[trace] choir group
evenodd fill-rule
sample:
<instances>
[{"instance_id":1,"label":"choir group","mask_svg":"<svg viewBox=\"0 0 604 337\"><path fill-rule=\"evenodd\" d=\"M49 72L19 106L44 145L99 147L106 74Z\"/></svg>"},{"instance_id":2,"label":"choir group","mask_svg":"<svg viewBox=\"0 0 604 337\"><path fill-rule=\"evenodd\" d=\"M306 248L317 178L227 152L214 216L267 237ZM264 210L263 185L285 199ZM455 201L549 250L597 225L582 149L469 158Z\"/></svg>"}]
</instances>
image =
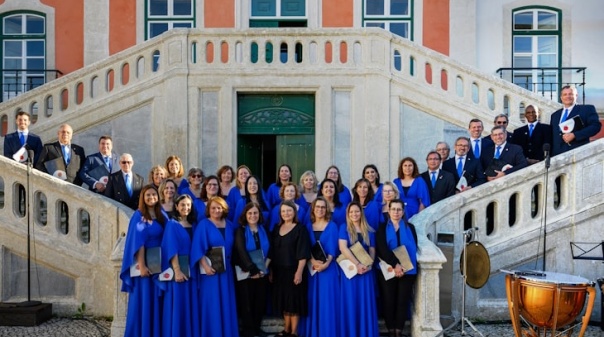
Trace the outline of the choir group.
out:
<instances>
[{"instance_id":1,"label":"choir group","mask_svg":"<svg viewBox=\"0 0 604 337\"><path fill-rule=\"evenodd\" d=\"M171 155L164 166L153 166L149 176L150 184L142 188L137 209L131 219L126 238L121 274L122 290L129 293L125 336L265 336L260 324L267 313L284 318L284 329L275 336L343 336L378 337L378 314L384 318L390 336L401 336L406 321L410 320L413 290L417 271L417 236L413 225L406 220L431 203L428 190L412 158L401 160L398 179L380 184L379 172L374 165L367 165L351 191L342 182L338 167L330 166L320 184L312 170L303 173L298 184L292 183L292 170L287 164L279 167L276 180L265 192L259 179L244 164L235 170L228 166L221 167L215 175L205 177L200 169L191 169L185 180L181 159Z\"/></svg>"}]
</instances>

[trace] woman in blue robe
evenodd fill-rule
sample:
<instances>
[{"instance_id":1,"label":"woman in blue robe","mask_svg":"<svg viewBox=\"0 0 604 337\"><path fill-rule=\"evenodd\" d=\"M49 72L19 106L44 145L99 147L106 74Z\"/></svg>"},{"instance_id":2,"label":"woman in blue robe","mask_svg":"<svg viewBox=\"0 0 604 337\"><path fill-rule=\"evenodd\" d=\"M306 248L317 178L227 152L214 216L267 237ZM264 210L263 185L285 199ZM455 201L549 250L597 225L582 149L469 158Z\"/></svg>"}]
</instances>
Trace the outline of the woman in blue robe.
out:
<instances>
[{"instance_id":1,"label":"woman in blue robe","mask_svg":"<svg viewBox=\"0 0 604 337\"><path fill-rule=\"evenodd\" d=\"M338 241L338 227L335 223L330 221L330 214L327 202L319 196L312 204L310 208L312 225L308 227L311 248L319 241L325 253L327 261L318 260L311 256L310 265L315 272L309 276L308 289L308 302L309 306L308 315L302 319L300 326L300 334L306 337L339 336L339 321L340 303L338 266L335 260L339 254Z\"/></svg>"},{"instance_id":2,"label":"woman in blue robe","mask_svg":"<svg viewBox=\"0 0 604 337\"><path fill-rule=\"evenodd\" d=\"M274 207L279 205L283 199L280 196L280 191L283 184L287 183L292 181L292 172L291 167L287 164L283 164L278 168L277 173L276 182L271 184L267 190L265 194L265 198L269 209L273 209Z\"/></svg>"},{"instance_id":3,"label":"woman in blue robe","mask_svg":"<svg viewBox=\"0 0 604 337\"><path fill-rule=\"evenodd\" d=\"M376 231L379 225L380 221L380 208L374 198L373 194L373 190L369 181L363 178L358 180L357 181L353 189L353 200L359 203L363 207L363 211L366 219L371 228Z\"/></svg>"},{"instance_id":4,"label":"woman in blue robe","mask_svg":"<svg viewBox=\"0 0 604 337\"><path fill-rule=\"evenodd\" d=\"M231 188L227 197L226 202L229 208L228 220L232 222L234 218L234 213L236 209L238 201L245 197L245 184L248 178L252 174L250 169L245 165L241 165L236 169L235 187Z\"/></svg>"},{"instance_id":5,"label":"woman in blue robe","mask_svg":"<svg viewBox=\"0 0 604 337\"><path fill-rule=\"evenodd\" d=\"M238 326L233 271L231 267L231 255L234 237L234 227L231 222L226 220L228 212L228 207L225 201L219 197L211 197L207 204L206 211L206 219L198 224L193 237L190 260L192 277L198 279L198 289L193 295L193 302L198 304L199 315L194 326L194 336L211 337L217 336L230 337L238 337ZM225 271L218 274L206 260L205 256L210 249L217 247L224 247L224 261ZM203 267L204 274L200 273Z\"/></svg>"},{"instance_id":6,"label":"woman in blue robe","mask_svg":"<svg viewBox=\"0 0 604 337\"><path fill-rule=\"evenodd\" d=\"M165 281L165 289L163 297L162 337L188 337L193 336L193 317L197 318L197 308L192 306L191 297L193 286L189 271L189 258L191 247L191 241L196 223L196 216L192 206L192 199L189 195L185 194L178 197L175 202L176 213L175 220L169 220L165 228L162 243L162 270L172 269L174 277L169 281ZM186 266L181 265L186 262Z\"/></svg>"},{"instance_id":7,"label":"woman in blue robe","mask_svg":"<svg viewBox=\"0 0 604 337\"><path fill-rule=\"evenodd\" d=\"M346 208L349 203L343 203L339 198L340 194L336 193L337 186L334 180L326 179L322 181L318 195L324 198L328 203L330 207L331 211L331 221L335 223L340 227L346 220ZM311 212L306 212L304 223L307 225L311 224L310 216Z\"/></svg>"},{"instance_id":8,"label":"woman in blue robe","mask_svg":"<svg viewBox=\"0 0 604 337\"><path fill-rule=\"evenodd\" d=\"M240 226L235 230L235 239L233 249L233 263L244 272L248 272L250 277L236 282L238 314L241 320L242 337L251 337L262 334L261 327L262 319L266 310L267 291L268 283L266 269L271 260L268 257L270 244L268 235L264 228L263 224L264 220L258 204L251 202L246 205L239 219ZM257 266L250 253L261 251L264 258L260 267Z\"/></svg>"},{"instance_id":9,"label":"woman in blue robe","mask_svg":"<svg viewBox=\"0 0 604 337\"><path fill-rule=\"evenodd\" d=\"M380 176L379 172L377 168L374 164L368 164L363 168L362 177L367 180L368 180L373 191L374 200L379 204L381 204L382 196L381 192L382 186L380 182Z\"/></svg>"},{"instance_id":10,"label":"woman in blue robe","mask_svg":"<svg viewBox=\"0 0 604 337\"><path fill-rule=\"evenodd\" d=\"M177 187L175 181L170 178L166 178L160 185L158 189L159 196L159 200L163 211L167 214L169 218L172 218L175 214L174 200L176 199L176 193Z\"/></svg>"},{"instance_id":11,"label":"woman in blue robe","mask_svg":"<svg viewBox=\"0 0 604 337\"><path fill-rule=\"evenodd\" d=\"M400 161L398 172L398 177L393 182L397 187L399 191L401 200L405 203L405 218L409 219L430 205L430 197L428 188L424 180L420 176L417 165L414 159L407 156Z\"/></svg>"},{"instance_id":12,"label":"woman in blue robe","mask_svg":"<svg viewBox=\"0 0 604 337\"><path fill-rule=\"evenodd\" d=\"M310 170L307 170L301 175L299 183L299 187L300 197L297 203L304 208L307 214L310 207L310 205L316 198L318 194L318 180L314 172Z\"/></svg>"},{"instance_id":13,"label":"woman in blue robe","mask_svg":"<svg viewBox=\"0 0 604 337\"><path fill-rule=\"evenodd\" d=\"M360 204L353 202L348 205L346 223L339 227L339 246L341 253L357 267L357 274L349 279L345 275L341 274L340 321L340 335L350 337L375 337L379 336L375 289L375 277L373 269L369 266L361 264L348 248L358 241L362 246L375 261L375 234L365 219Z\"/></svg>"},{"instance_id":14,"label":"woman in blue robe","mask_svg":"<svg viewBox=\"0 0 604 337\"><path fill-rule=\"evenodd\" d=\"M255 176L249 176L245 183L245 193L244 197L240 199L237 203L235 211L233 214L233 222L237 221L241 215L244 208L250 202L254 202L259 204L264 219L268 222L270 215L270 210L265 200L264 195L259 178Z\"/></svg>"},{"instance_id":15,"label":"woman in blue robe","mask_svg":"<svg viewBox=\"0 0 604 337\"><path fill-rule=\"evenodd\" d=\"M219 196L219 188L220 184L217 176L212 175L207 177L204 181L200 197L199 199L193 199L193 207L197 216L197 223L201 222L204 219L206 219L205 211L207 201L212 197Z\"/></svg>"},{"instance_id":16,"label":"woman in blue robe","mask_svg":"<svg viewBox=\"0 0 604 337\"><path fill-rule=\"evenodd\" d=\"M414 286L417 274L417 236L414 225L405 222L403 202L399 199L395 199L390 202L388 223L380 227L376 235L376 248L378 257L394 268L395 277L386 281L382 273L378 273L378 282L384 319L390 336L395 337L399 336L405 325L406 320L411 317L410 311ZM404 270L401 263L394 254L393 250L404 244L414 269Z\"/></svg>"},{"instance_id":17,"label":"woman in blue robe","mask_svg":"<svg viewBox=\"0 0 604 337\"><path fill-rule=\"evenodd\" d=\"M303 206L299 204L300 198L297 185L292 182L284 182L279 193L279 200L285 201L286 200L294 202L297 208L297 213L298 219L305 219L306 210ZM269 232L272 232L280 220L280 203L279 205L274 206L270 214L269 223Z\"/></svg>"},{"instance_id":18,"label":"woman in blue robe","mask_svg":"<svg viewBox=\"0 0 604 337\"><path fill-rule=\"evenodd\" d=\"M337 166L333 165L327 169L324 179L330 179L336 183L336 190L339 195L338 197L341 203L346 206L352 201L352 197L349 189L343 184L339 169Z\"/></svg>"},{"instance_id":19,"label":"woman in blue robe","mask_svg":"<svg viewBox=\"0 0 604 337\"><path fill-rule=\"evenodd\" d=\"M126 238L120 276L122 283L121 291L129 293L127 314L126 319L125 337L157 337L161 335L161 314L160 289L157 283L157 275L152 275L145 262L145 250L161 246L164 227L168 220L160 207L158 191L151 185L145 185L141 191L138 209L134 213L130 221ZM131 266L136 264L141 276L130 276Z\"/></svg>"},{"instance_id":20,"label":"woman in blue robe","mask_svg":"<svg viewBox=\"0 0 604 337\"><path fill-rule=\"evenodd\" d=\"M183 179L183 180L177 190L177 194L180 195L186 194L190 196L193 200L200 199L203 186L204 179L205 177L203 171L199 168L195 167L188 170L187 179ZM186 180L186 184L184 183Z\"/></svg>"}]
</instances>

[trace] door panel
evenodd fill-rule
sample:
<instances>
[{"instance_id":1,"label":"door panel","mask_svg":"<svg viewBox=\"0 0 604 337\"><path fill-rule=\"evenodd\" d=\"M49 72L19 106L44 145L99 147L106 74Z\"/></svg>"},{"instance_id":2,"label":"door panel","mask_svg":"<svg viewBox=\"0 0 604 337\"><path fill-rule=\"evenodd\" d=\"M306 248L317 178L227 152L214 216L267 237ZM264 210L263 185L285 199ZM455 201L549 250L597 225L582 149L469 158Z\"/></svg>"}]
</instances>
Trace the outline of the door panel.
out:
<instances>
[{"instance_id":1,"label":"door panel","mask_svg":"<svg viewBox=\"0 0 604 337\"><path fill-rule=\"evenodd\" d=\"M308 170L315 170L315 154L314 135L278 135L276 141L277 155L276 162L277 166L275 169L282 164L287 164L291 166L292 170L292 180L297 183L302 173Z\"/></svg>"}]
</instances>

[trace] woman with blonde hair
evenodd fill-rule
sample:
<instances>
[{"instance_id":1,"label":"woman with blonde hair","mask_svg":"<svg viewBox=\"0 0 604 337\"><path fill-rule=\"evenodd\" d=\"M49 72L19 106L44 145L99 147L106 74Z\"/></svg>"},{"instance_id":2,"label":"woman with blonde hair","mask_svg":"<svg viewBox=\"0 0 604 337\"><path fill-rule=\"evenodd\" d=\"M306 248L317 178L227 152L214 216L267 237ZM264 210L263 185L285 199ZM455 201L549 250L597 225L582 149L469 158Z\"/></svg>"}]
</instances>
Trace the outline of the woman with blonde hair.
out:
<instances>
[{"instance_id":1,"label":"woman with blonde hair","mask_svg":"<svg viewBox=\"0 0 604 337\"><path fill-rule=\"evenodd\" d=\"M342 275L341 282L340 335L350 337L371 337L379 335L375 290L375 277L371 263L362 264L349 249L352 245L359 242L364 250L368 253L372 260L375 260L375 239L374 232L366 221L361 205L353 200L346 209L346 223L339 228L339 247L343 256L356 266L357 274L350 279Z\"/></svg>"},{"instance_id":2,"label":"woman with blonde hair","mask_svg":"<svg viewBox=\"0 0 604 337\"><path fill-rule=\"evenodd\" d=\"M310 170L303 172L300 178L299 183L300 201L297 203L307 210L310 208L310 204L316 199L318 191L318 180L314 172Z\"/></svg>"},{"instance_id":3,"label":"woman with blonde hair","mask_svg":"<svg viewBox=\"0 0 604 337\"><path fill-rule=\"evenodd\" d=\"M245 188L248 177L252 175L252 173L248 166L244 165L240 165L236 170L235 181L235 185L230 191L227 197L226 201L231 211L228 216L230 221L233 221L234 216L234 212L237 206L237 204L241 199L245 197Z\"/></svg>"},{"instance_id":4,"label":"woman with blonde hair","mask_svg":"<svg viewBox=\"0 0 604 337\"><path fill-rule=\"evenodd\" d=\"M184 167L182 161L177 155L172 155L167 158L165 163L165 167L167 171L167 178L172 178L177 185L177 189L180 188L180 184L182 183L184 175Z\"/></svg>"},{"instance_id":5,"label":"woman with blonde hair","mask_svg":"<svg viewBox=\"0 0 604 337\"><path fill-rule=\"evenodd\" d=\"M167 176L167 172L163 166L159 165L154 165L151 169L149 173L148 178L149 183L153 185L154 187L159 188L160 185Z\"/></svg>"}]
</instances>

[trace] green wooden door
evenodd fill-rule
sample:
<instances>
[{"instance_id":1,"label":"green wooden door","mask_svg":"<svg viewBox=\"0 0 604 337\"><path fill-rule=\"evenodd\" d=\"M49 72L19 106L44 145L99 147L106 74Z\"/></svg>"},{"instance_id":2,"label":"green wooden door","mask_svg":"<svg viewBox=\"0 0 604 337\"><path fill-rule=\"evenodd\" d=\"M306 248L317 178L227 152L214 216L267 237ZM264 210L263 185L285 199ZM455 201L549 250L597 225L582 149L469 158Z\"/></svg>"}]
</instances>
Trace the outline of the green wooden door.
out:
<instances>
[{"instance_id":1,"label":"green wooden door","mask_svg":"<svg viewBox=\"0 0 604 337\"><path fill-rule=\"evenodd\" d=\"M289 164L292 169L292 175L293 181L297 183L302 173L308 170L315 171L315 152L314 135L278 135L276 141L276 150L277 148L276 159L277 167L284 163Z\"/></svg>"},{"instance_id":2,"label":"green wooden door","mask_svg":"<svg viewBox=\"0 0 604 337\"><path fill-rule=\"evenodd\" d=\"M248 165L254 174L260 177L265 188L276 179L276 169L282 164L289 164L292 168L293 180L297 182L301 174L307 170L314 170L314 158L315 154L314 133L315 127L314 94L282 94L238 94L238 165L243 164Z\"/></svg>"}]
</instances>

